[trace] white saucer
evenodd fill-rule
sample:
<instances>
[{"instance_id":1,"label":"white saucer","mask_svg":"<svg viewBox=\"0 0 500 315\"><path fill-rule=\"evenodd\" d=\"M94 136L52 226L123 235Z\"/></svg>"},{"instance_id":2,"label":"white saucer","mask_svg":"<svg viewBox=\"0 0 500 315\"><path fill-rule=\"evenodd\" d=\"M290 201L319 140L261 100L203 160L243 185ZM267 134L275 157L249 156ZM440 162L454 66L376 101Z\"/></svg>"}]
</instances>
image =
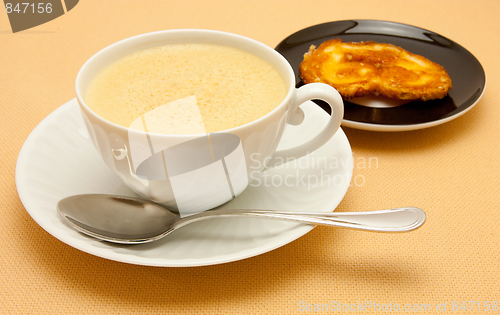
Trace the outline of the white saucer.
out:
<instances>
[{"instance_id":1,"label":"white saucer","mask_svg":"<svg viewBox=\"0 0 500 315\"><path fill-rule=\"evenodd\" d=\"M177 267L210 265L234 261L258 255L280 247L302 236L311 230L314 226L257 218L221 218L194 223L179 230L159 241L141 245L119 245L98 241L77 232L63 222L56 210L56 203L61 199L70 195L86 193L104 193L134 196L133 192L128 188L109 170L95 150L84 127L76 100L73 99L56 110L43 120L32 132L24 144L19 155L16 168L16 184L21 201L32 218L45 230L63 242L82 251L111 260L140 265ZM343 131L339 130L327 144L312 154L274 169L253 176L255 181L240 195L222 207L227 208L246 208L327 212L334 210L343 198L349 186L353 170L353 160L350 145ZM279 149L294 146L311 138L326 124L329 115L311 101L302 106L306 119L300 127L288 126Z\"/></svg>"}]
</instances>

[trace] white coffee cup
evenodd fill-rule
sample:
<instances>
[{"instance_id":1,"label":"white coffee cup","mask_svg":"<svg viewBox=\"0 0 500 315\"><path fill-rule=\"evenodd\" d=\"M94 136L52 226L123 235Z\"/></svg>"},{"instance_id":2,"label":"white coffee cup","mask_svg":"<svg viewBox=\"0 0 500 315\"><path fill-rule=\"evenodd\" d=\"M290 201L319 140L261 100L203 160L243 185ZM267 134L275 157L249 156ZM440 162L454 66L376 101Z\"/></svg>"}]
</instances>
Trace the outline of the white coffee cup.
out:
<instances>
[{"instance_id":1,"label":"white coffee cup","mask_svg":"<svg viewBox=\"0 0 500 315\"><path fill-rule=\"evenodd\" d=\"M247 187L251 172L260 171L277 163L307 155L324 145L338 130L343 117L343 102L338 92L330 86L320 83L312 83L295 89L295 76L292 68L285 58L267 45L243 36L219 31L186 29L161 31L139 35L115 43L103 49L90 58L81 68L76 79L76 93L87 129L94 145L105 162L130 188L143 197L161 204L183 216L213 208L230 200L239 194ZM149 133L117 125L100 117L87 106L84 96L89 84L97 73L112 62L128 54L153 47L181 43L206 43L232 47L249 52L271 64L283 77L288 91L284 100L271 112L250 123L216 133L192 135L169 135ZM330 105L332 114L326 127L313 139L296 147L281 151L276 149L287 124L300 124L303 113L299 107L304 101L321 99Z\"/></svg>"}]
</instances>

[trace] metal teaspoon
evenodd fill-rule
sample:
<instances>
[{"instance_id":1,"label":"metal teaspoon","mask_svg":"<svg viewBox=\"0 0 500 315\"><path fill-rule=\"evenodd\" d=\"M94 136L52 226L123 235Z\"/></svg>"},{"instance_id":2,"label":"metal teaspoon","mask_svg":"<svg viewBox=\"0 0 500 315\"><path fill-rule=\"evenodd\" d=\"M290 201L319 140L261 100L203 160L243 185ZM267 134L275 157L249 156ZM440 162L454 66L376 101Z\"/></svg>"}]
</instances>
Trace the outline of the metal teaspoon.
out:
<instances>
[{"instance_id":1,"label":"metal teaspoon","mask_svg":"<svg viewBox=\"0 0 500 315\"><path fill-rule=\"evenodd\" d=\"M86 194L73 196L62 199L57 206L58 211L72 227L83 233L101 240L115 243L128 244L136 244L152 242L162 238L181 227L194 222L212 218L246 216L267 218L319 225L335 226L382 232L404 232L413 230L421 226L425 222L426 216L422 209L411 207L407 207L384 210L360 212L349 212L317 213L267 210L243 210L221 209L207 211L181 218L180 216L155 203L142 199L112 195L96 194Z\"/></svg>"}]
</instances>

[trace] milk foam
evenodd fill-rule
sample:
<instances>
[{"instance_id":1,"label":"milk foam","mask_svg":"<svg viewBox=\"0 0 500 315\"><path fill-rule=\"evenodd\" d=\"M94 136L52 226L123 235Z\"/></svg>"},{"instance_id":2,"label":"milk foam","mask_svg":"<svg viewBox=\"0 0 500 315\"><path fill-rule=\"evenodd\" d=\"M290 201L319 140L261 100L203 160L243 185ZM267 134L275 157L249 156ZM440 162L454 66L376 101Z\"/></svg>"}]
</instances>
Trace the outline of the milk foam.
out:
<instances>
[{"instance_id":1,"label":"milk foam","mask_svg":"<svg viewBox=\"0 0 500 315\"><path fill-rule=\"evenodd\" d=\"M103 118L122 126L154 133L175 134L196 134L204 132L215 132L247 124L269 113L283 101L287 92L283 78L269 63L249 53L233 48L208 44L179 44L153 48L137 52L119 59L102 70L91 82L85 96L85 101L92 110Z\"/></svg>"}]
</instances>

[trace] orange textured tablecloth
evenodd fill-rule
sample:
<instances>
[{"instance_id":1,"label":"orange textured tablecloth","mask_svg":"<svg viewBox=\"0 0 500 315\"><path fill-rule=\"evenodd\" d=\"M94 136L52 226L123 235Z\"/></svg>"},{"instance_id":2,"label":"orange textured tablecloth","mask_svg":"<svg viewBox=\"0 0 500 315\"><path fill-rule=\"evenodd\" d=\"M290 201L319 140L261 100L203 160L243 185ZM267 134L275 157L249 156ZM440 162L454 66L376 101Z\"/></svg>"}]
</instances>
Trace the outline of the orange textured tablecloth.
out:
<instances>
[{"instance_id":1,"label":"orange textured tablecloth","mask_svg":"<svg viewBox=\"0 0 500 315\"><path fill-rule=\"evenodd\" d=\"M499 25L500 2L493 0L442 0L260 1L95 1L85 0L59 18L22 32L12 33L6 11L0 11L0 151L0 314L11 314L265 314L321 313L321 305L333 305L371 302L374 306L363 313L391 313L390 305L410 306L414 312L441 313L485 313L487 304L492 311L500 301L500 99ZM38 123L58 107L75 97L74 82L79 68L95 52L120 39L151 31L181 28L197 28L221 30L248 36L273 47L290 34L311 25L344 19L373 19L400 22L428 29L447 37L467 48L480 61L486 72L487 86L484 96L472 110L451 122L424 130L390 133L371 132L344 128L354 153L354 175L363 177L363 185L352 185L337 210L350 211L381 209L409 205L421 207L427 211L427 223L417 231L403 234L388 234L319 227L294 242L273 251L249 259L213 266L186 268L166 268L138 266L102 259L75 249L54 238L35 223L23 207L16 190L15 179L16 159L25 140ZM378 163L369 165L361 163L371 158Z\"/></svg>"}]
</instances>

